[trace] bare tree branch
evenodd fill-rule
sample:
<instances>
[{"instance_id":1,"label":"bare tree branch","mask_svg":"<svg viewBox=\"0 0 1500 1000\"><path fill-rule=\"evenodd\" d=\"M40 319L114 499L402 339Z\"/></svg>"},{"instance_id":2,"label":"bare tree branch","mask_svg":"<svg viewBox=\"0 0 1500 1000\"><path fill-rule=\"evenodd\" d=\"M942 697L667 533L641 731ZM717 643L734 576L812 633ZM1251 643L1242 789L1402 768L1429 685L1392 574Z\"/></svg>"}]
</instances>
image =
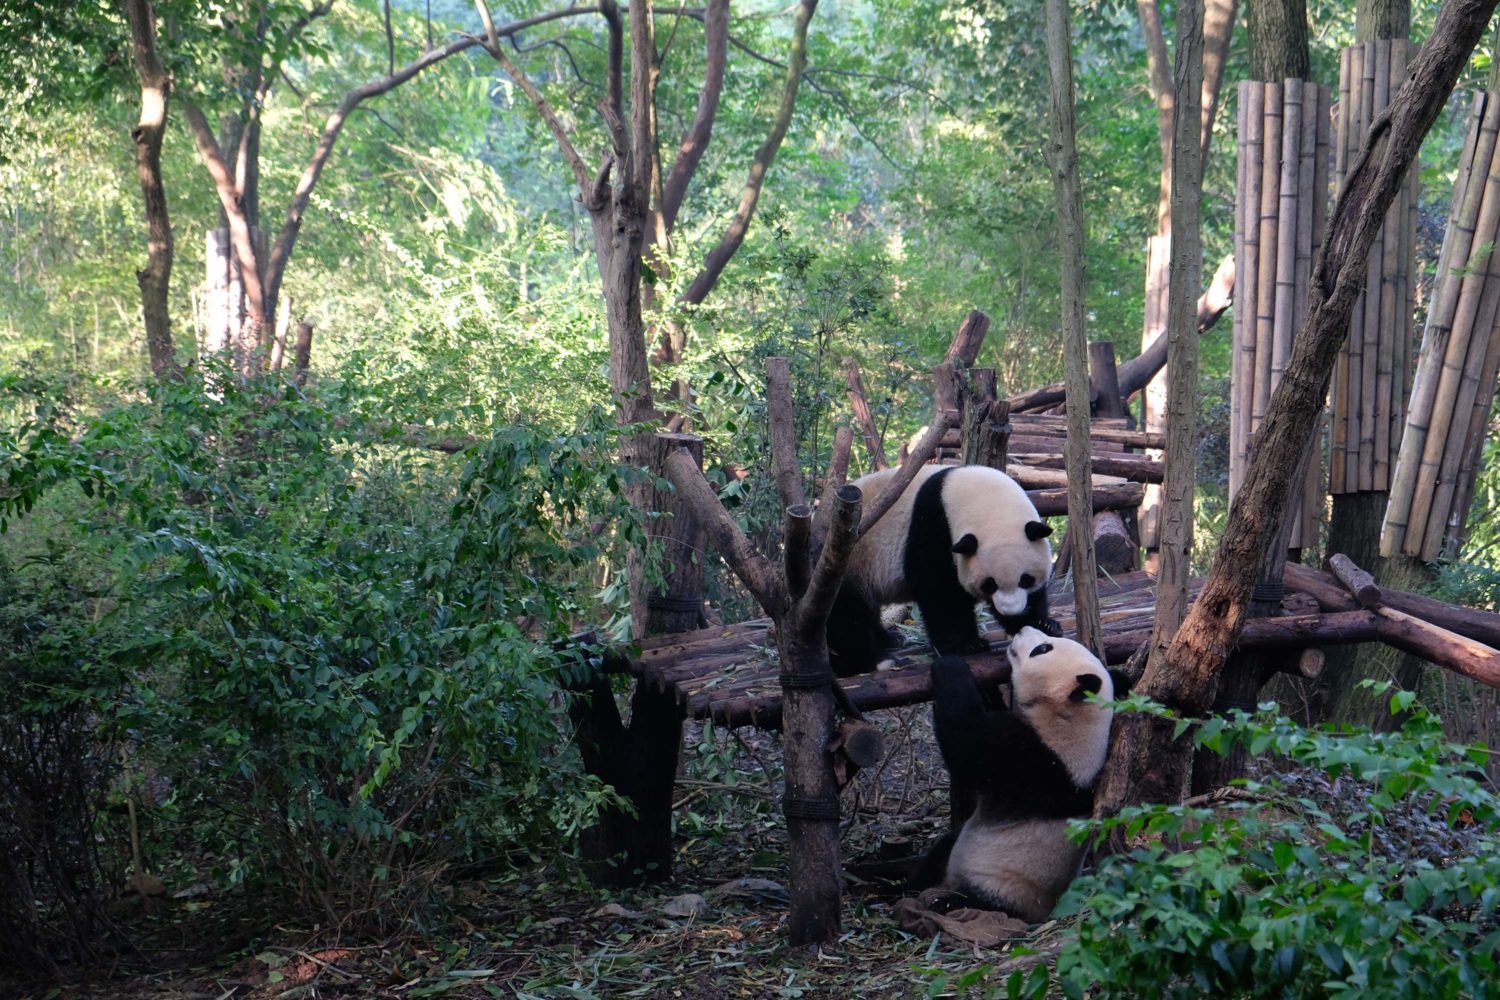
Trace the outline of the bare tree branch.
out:
<instances>
[{"instance_id":1,"label":"bare tree branch","mask_svg":"<svg viewBox=\"0 0 1500 1000\"><path fill-rule=\"evenodd\" d=\"M717 244L706 256L703 267L680 298L684 303L701 304L713 288L731 258L745 238L766 176L789 126L806 62L806 43L808 26L819 0L799 0L794 19L794 30L783 93L770 133L753 158L749 174L734 216Z\"/></svg>"},{"instance_id":2,"label":"bare tree branch","mask_svg":"<svg viewBox=\"0 0 1500 1000\"><path fill-rule=\"evenodd\" d=\"M938 411L934 415L932 424L917 445L909 451L906 459L882 489L878 498L866 509L859 527L859 536L864 537L894 504L914 478L917 472L936 452L946 431L956 424L956 415L951 411Z\"/></svg>"},{"instance_id":3,"label":"bare tree branch","mask_svg":"<svg viewBox=\"0 0 1500 1000\"><path fill-rule=\"evenodd\" d=\"M806 504L797 458L795 423L790 383L789 362L784 356L766 359L767 408L773 464L778 492L783 506L788 508Z\"/></svg>"},{"instance_id":4,"label":"bare tree branch","mask_svg":"<svg viewBox=\"0 0 1500 1000\"><path fill-rule=\"evenodd\" d=\"M729 0L710 0L704 20L705 39L707 52L704 82L693 119L684 134L670 171L663 184L660 211L665 229L670 232L693 177L709 144L720 98L727 61L728 19Z\"/></svg>"},{"instance_id":5,"label":"bare tree branch","mask_svg":"<svg viewBox=\"0 0 1500 1000\"><path fill-rule=\"evenodd\" d=\"M692 456L682 448L667 457L665 471L676 487L680 498L703 528L711 544L723 557L765 611L778 621L785 612L783 587L779 572L772 562L758 553L720 503Z\"/></svg>"},{"instance_id":6,"label":"bare tree branch","mask_svg":"<svg viewBox=\"0 0 1500 1000\"><path fill-rule=\"evenodd\" d=\"M649 208L655 138L652 121L655 44L650 0L634 0L629 7L629 26L632 49L642 57L632 57L630 78L631 112L630 145L625 179L635 203L644 211Z\"/></svg>"}]
</instances>

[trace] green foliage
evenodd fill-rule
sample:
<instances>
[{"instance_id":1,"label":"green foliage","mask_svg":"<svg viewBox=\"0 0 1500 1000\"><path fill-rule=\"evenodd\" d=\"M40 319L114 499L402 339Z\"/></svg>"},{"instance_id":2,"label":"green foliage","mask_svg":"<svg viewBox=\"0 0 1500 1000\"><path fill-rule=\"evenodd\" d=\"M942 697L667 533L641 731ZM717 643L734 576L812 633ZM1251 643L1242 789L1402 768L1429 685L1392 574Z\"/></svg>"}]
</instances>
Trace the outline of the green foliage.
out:
<instances>
[{"instance_id":1,"label":"green foliage","mask_svg":"<svg viewBox=\"0 0 1500 1000\"><path fill-rule=\"evenodd\" d=\"M1438 720L1399 692L1391 709L1412 712L1399 734L1305 730L1269 711L1199 724L1194 741L1207 751L1273 753L1340 784L1347 799L1335 804L1299 785L1271 779L1244 783L1245 799L1219 807L1161 806L1131 808L1114 819L1088 825L1092 834L1122 833L1134 847L1126 854L1105 858L1096 872L1076 882L1058 912L1078 915L1077 933L1056 963L1058 984L1068 996L1154 996L1411 997L1494 996L1500 949L1500 856L1496 855L1500 802L1475 769L1488 752L1446 743ZM1388 827L1411 831L1425 822L1470 831L1463 852L1449 857L1425 857L1420 846L1382 835Z\"/></svg>"},{"instance_id":2,"label":"green foliage","mask_svg":"<svg viewBox=\"0 0 1500 1000\"><path fill-rule=\"evenodd\" d=\"M626 474L612 463L615 434L599 414L562 434L532 420L505 422L460 459L378 444L387 428L359 418L347 387L333 382L309 398L276 379L245 385L210 370L210 379L152 386L148 399L109 408L70 439L44 419L23 426L5 473L9 514L53 503L59 515L40 544L93 588L47 646L9 642L61 678L46 688L55 701L82 697L132 735L132 768L160 776L170 789L155 816L162 832L146 841L164 863L209 865L220 878L294 894L337 924L380 925L400 907L426 902L433 874L452 862L564 846L607 794L581 775L561 738L554 693L564 668L554 646L574 627L602 616L590 597L621 544L640 540L622 496ZM101 669L110 680L108 690L87 687ZM83 487L84 499L59 490L68 481Z\"/></svg>"}]
</instances>

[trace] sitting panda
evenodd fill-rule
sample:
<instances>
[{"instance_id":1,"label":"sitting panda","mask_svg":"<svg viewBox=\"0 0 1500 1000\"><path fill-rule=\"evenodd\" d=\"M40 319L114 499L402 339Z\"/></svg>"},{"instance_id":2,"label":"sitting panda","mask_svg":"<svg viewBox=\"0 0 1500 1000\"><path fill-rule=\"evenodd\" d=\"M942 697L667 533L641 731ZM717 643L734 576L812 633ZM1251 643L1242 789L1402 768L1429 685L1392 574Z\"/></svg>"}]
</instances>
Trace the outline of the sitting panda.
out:
<instances>
[{"instance_id":1,"label":"sitting panda","mask_svg":"<svg viewBox=\"0 0 1500 1000\"><path fill-rule=\"evenodd\" d=\"M1048 617L1046 586L1051 569L1050 526L1043 522L1023 489L1006 474L985 466L925 466L898 500L854 548L826 628L833 672L844 677L876 669L887 651L900 644L879 618L884 605L916 601L931 643L941 655L985 651L973 611L975 603L987 601L1000 624L1011 634L1028 624L1058 635L1058 625ZM854 481L870 504L896 473L885 469Z\"/></svg>"},{"instance_id":2,"label":"sitting panda","mask_svg":"<svg viewBox=\"0 0 1500 1000\"><path fill-rule=\"evenodd\" d=\"M933 728L952 782L975 789L976 810L961 827L940 839L922 861L907 887L918 890L938 885L949 891L934 908L943 911L963 907L1002 911L1031 923L1045 919L1080 870L1083 849L1066 837L1067 819L1086 817L1092 812L1093 785L1105 761L1117 680L1086 647L1072 640L1048 636L1028 626L1012 639L1008 653L1011 669L1012 709L986 710L966 661L945 656L932 665Z\"/></svg>"}]
</instances>

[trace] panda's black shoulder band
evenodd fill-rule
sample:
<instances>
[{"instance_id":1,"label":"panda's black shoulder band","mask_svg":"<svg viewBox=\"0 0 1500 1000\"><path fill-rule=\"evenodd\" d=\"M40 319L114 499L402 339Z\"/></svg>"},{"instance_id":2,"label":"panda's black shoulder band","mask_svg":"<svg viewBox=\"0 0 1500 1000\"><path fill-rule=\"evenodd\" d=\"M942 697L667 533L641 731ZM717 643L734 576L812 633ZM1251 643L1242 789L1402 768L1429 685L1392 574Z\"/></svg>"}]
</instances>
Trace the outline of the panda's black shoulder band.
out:
<instances>
[{"instance_id":1,"label":"panda's black shoulder band","mask_svg":"<svg viewBox=\"0 0 1500 1000\"><path fill-rule=\"evenodd\" d=\"M788 795L783 797L782 804L784 816L790 819L798 819L818 821L838 821L840 816L838 799L833 797L812 798L808 797L797 797Z\"/></svg>"}]
</instances>

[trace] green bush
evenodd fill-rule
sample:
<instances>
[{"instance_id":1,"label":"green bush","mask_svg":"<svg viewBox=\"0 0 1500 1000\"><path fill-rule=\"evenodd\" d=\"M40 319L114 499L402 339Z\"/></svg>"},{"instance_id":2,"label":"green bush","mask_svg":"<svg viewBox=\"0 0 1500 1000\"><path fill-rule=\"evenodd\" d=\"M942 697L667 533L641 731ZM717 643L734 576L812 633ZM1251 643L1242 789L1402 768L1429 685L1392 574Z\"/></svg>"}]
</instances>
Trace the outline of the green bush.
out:
<instances>
[{"instance_id":1,"label":"green bush","mask_svg":"<svg viewBox=\"0 0 1500 1000\"><path fill-rule=\"evenodd\" d=\"M1207 721L1196 732L1198 746L1221 753L1238 744L1258 755L1269 751L1341 784L1338 793L1315 797L1304 784L1247 781L1248 798L1212 809L1177 806L1140 807L1091 827L1096 834L1123 830L1134 849L1105 860L1096 872L1078 881L1060 906L1061 914L1078 913L1077 937L1066 946L1057 963L1058 985L1070 996L1362 997L1487 997L1500 993L1496 976L1500 932L1494 913L1500 900L1500 856L1495 839L1500 803L1474 770L1488 752L1446 743L1439 722L1403 692L1393 699L1393 710L1413 710L1399 734L1304 729L1270 713ZM1423 816L1471 829L1463 854L1437 859L1424 856L1420 845L1394 843L1381 835L1385 829L1420 830Z\"/></svg>"},{"instance_id":2,"label":"green bush","mask_svg":"<svg viewBox=\"0 0 1500 1000\"><path fill-rule=\"evenodd\" d=\"M1054 915L1065 919L1063 947L1052 969L1043 964L994 982L988 967L971 970L962 982L988 996L1039 997L1059 992L1069 997L1485 998L1500 995L1500 842L1500 802L1476 767L1490 752L1445 741L1440 722L1403 691L1393 697L1392 710L1411 712L1397 733L1302 728L1264 706L1259 714L1210 719L1195 730L1199 752L1223 752L1240 745L1255 755L1275 754L1291 766L1262 769L1268 776L1243 782L1237 794L1213 806L1164 805L1130 808L1110 820L1074 823L1074 833L1083 839L1122 833L1131 850L1102 858L1096 870L1075 881ZM1162 712L1138 697L1126 707Z\"/></svg>"},{"instance_id":3,"label":"green bush","mask_svg":"<svg viewBox=\"0 0 1500 1000\"><path fill-rule=\"evenodd\" d=\"M369 406L335 381L308 395L273 377L245 385L210 370L207 380L152 386L148 398L110 408L69 433L45 412L14 431L1 491L14 549L54 548L62 565L97 568L91 596L52 630L69 641L25 649L48 663L53 702L76 703L93 670L106 670L116 687L89 686L89 717L126 733L126 775L149 775L158 793L140 798L148 860L169 879L213 876L293 897L334 926L371 931L428 900L437 876L448 865L557 850L609 797L582 773L564 738L556 689L565 666L553 648L571 631L608 613L593 597L623 544L641 537L623 498L627 470L617 467L615 432L597 412L568 433L523 418L507 421L460 457L399 444L407 432L358 415Z\"/></svg>"}]
</instances>

